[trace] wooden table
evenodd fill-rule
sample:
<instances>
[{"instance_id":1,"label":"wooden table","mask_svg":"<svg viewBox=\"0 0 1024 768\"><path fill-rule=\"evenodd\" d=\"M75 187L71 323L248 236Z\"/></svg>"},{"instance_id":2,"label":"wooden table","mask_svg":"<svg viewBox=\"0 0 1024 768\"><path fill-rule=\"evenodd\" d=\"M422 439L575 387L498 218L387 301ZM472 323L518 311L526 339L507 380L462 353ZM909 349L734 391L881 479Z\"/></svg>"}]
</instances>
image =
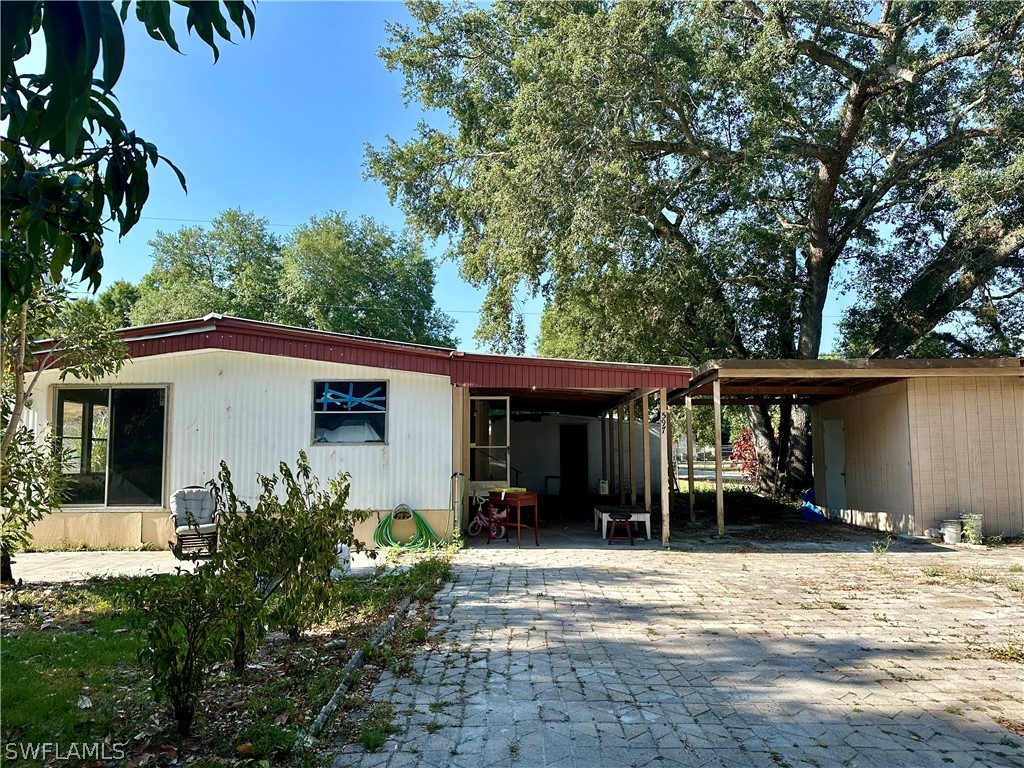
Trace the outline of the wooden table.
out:
<instances>
[{"instance_id":1,"label":"wooden table","mask_svg":"<svg viewBox=\"0 0 1024 768\"><path fill-rule=\"evenodd\" d=\"M492 515L495 510L507 510L504 518L491 517L492 522L505 526L505 541L509 540L509 528L515 527L517 532L517 548L521 546L521 532L522 528L532 529L535 535L535 543L539 547L539 532L538 494L535 492L513 493L494 491L489 493L489 505ZM533 508L533 522L532 526L522 520L522 507ZM491 534L491 526L488 526L488 545L492 539ZM511 521L513 508L515 512L515 522Z\"/></svg>"}]
</instances>

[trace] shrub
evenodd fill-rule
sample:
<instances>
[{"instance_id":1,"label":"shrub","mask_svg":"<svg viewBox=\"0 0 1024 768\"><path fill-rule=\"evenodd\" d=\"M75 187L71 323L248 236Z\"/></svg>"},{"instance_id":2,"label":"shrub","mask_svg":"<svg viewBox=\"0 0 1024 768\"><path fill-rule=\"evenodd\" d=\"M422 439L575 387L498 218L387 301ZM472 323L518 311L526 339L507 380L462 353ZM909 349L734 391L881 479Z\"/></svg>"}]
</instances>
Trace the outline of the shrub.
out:
<instances>
[{"instance_id":1,"label":"shrub","mask_svg":"<svg viewBox=\"0 0 1024 768\"><path fill-rule=\"evenodd\" d=\"M760 469L752 430L748 427L742 430L737 440L733 443L730 459L732 465L738 468L746 481L751 484L757 486L759 479Z\"/></svg>"},{"instance_id":2,"label":"shrub","mask_svg":"<svg viewBox=\"0 0 1024 768\"><path fill-rule=\"evenodd\" d=\"M327 490L321 490L318 479L311 473L306 453L300 452L295 473L283 462L279 465L285 498L281 501L275 493L277 478L261 478L265 490L260 502L280 524L274 545L277 569L270 571L277 594L271 616L272 623L288 632L296 640L301 632L323 617L330 603L332 581L331 572L337 565L336 547L340 543L346 543L356 551L362 551L366 545L354 538L354 525L368 518L370 511L345 509L350 490L349 474L343 473L329 481Z\"/></svg>"},{"instance_id":3,"label":"shrub","mask_svg":"<svg viewBox=\"0 0 1024 768\"><path fill-rule=\"evenodd\" d=\"M336 545L343 542L360 552L365 544L354 539L354 526L371 513L345 509L349 493L349 476L343 473L329 482L327 490L321 490L319 480L312 474L306 453L300 452L294 472L284 461L279 466L280 476L258 476L262 494L253 508L237 497L227 465L222 462L217 481L209 484L220 514L220 549L207 565L219 572L229 598L226 610L234 626L233 660L237 672L244 670L246 654L264 638L269 623L287 630L293 639L323 616L330 599L331 571L337 564Z\"/></svg>"},{"instance_id":4,"label":"shrub","mask_svg":"<svg viewBox=\"0 0 1024 768\"><path fill-rule=\"evenodd\" d=\"M143 585L137 596L139 607L149 619L146 629L147 643L141 655L152 673L151 689L156 700L167 699L174 716L178 735L183 738L190 734L200 694L203 689L210 666L224 657L231 642L231 631L223 598L222 584L218 583L216 572L203 566L192 573L180 571L175 575L158 576Z\"/></svg>"},{"instance_id":5,"label":"shrub","mask_svg":"<svg viewBox=\"0 0 1024 768\"><path fill-rule=\"evenodd\" d=\"M330 481L325 491L312 473L305 452L300 453L294 472L282 461L279 476L258 476L261 492L256 504L252 507L236 495L230 471L223 461L217 479L208 483L220 516L218 551L194 572L156 578L140 589L137 599L148 620L148 645L142 656L153 672L152 689L156 699L168 699L181 737L190 734L199 698L211 665L231 656L236 671L243 672L247 657L264 639L269 623L287 629L292 637L322 618L331 602L331 570L337 565L336 544L345 542L359 552L365 546L354 538L354 526L369 515L368 511L348 510L349 478L345 473Z\"/></svg>"}]
</instances>

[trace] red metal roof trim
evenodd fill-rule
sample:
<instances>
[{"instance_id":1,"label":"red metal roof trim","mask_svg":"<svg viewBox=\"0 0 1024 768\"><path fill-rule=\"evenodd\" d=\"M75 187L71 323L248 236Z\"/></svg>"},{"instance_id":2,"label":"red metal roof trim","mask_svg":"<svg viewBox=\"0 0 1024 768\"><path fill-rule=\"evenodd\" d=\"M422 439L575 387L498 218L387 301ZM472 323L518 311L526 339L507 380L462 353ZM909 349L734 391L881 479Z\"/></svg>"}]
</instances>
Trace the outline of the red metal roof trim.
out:
<instances>
[{"instance_id":1,"label":"red metal roof trim","mask_svg":"<svg viewBox=\"0 0 1024 768\"><path fill-rule=\"evenodd\" d=\"M279 356L448 376L453 384L471 387L513 389L597 389L680 388L688 385L694 369L682 367L518 357L457 352L449 349L330 333L210 314L205 318L126 329L120 333L133 358L211 349Z\"/></svg>"},{"instance_id":2,"label":"red metal roof trim","mask_svg":"<svg viewBox=\"0 0 1024 768\"><path fill-rule=\"evenodd\" d=\"M520 389L602 389L675 388L688 385L693 369L678 367L529 358L466 354L454 357L452 361L451 377L453 384L470 387Z\"/></svg>"}]
</instances>

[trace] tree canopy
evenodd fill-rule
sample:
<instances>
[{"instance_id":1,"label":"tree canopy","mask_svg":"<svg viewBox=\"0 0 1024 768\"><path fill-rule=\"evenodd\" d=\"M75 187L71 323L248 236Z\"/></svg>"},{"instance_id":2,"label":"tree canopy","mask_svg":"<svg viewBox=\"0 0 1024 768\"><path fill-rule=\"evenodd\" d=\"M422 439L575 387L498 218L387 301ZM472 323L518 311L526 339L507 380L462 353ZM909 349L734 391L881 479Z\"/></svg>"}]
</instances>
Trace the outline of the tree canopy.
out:
<instances>
[{"instance_id":1,"label":"tree canopy","mask_svg":"<svg viewBox=\"0 0 1024 768\"><path fill-rule=\"evenodd\" d=\"M158 152L157 147L136 134L124 122L112 92L123 70L125 51L123 25L127 20L130 2L123 2L119 15L110 0L94 2L64 2L57 0L33 0L6 4L0 19L0 77L2 81L2 210L0 236L0 308L4 320L12 306L25 304L45 276L55 283L65 270L98 288L103 261L103 238L109 225L122 237L137 223L149 194L148 170L162 160L169 165L185 188L184 174ZM232 40L232 27L244 38L254 32L256 17L244 1L202 2L177 1L186 8L185 24L219 57L217 39ZM135 3L135 15L152 37L179 51L168 0ZM45 67L42 73L22 73L20 64L35 46L45 46Z\"/></svg>"},{"instance_id":2,"label":"tree canopy","mask_svg":"<svg viewBox=\"0 0 1024 768\"><path fill-rule=\"evenodd\" d=\"M420 241L405 235L399 237L367 216L351 222L344 214L334 212L314 218L294 231L285 250L280 285L283 302L279 317L285 322L324 330L443 346L455 346L453 320L434 306L435 266L424 252Z\"/></svg>"},{"instance_id":3,"label":"tree canopy","mask_svg":"<svg viewBox=\"0 0 1024 768\"><path fill-rule=\"evenodd\" d=\"M283 239L271 232L267 219L233 208L218 215L209 227L189 226L170 233L159 231L150 243L154 265L137 286L119 280L100 293L96 301L78 300L67 311L103 314L112 327L145 324L198 317L214 312L257 320L423 344L455 346L453 319L436 308L432 292L436 283L434 262L426 256L420 240L407 234L396 234L368 217L353 221L344 214L333 212L312 218Z\"/></svg>"},{"instance_id":4,"label":"tree canopy","mask_svg":"<svg viewBox=\"0 0 1024 768\"><path fill-rule=\"evenodd\" d=\"M806 2L564 3L500 1L486 7L423 0L409 3L413 26L392 25L384 62L405 75L407 97L448 116L451 129L422 124L414 138L368 149L368 167L423 232L450 238L464 277L490 290L479 337L498 348L517 347L512 297L524 284L549 300L542 349L645 357L652 362L690 362L711 357L817 357L821 350L823 310L830 291L849 290L854 303L844 325L846 345L859 353L885 357L906 355L947 333L964 347L995 354L1020 351L1024 233L1024 75L1021 62L1024 8L1019 2ZM808 458L806 413L795 414L793 447L805 474ZM762 425L761 439L771 443L771 430Z\"/></svg>"},{"instance_id":5,"label":"tree canopy","mask_svg":"<svg viewBox=\"0 0 1024 768\"><path fill-rule=\"evenodd\" d=\"M139 297L128 314L132 324L139 325L203 316L213 312L272 322L277 310L278 299L277 276L281 267L280 241L267 227L267 220L235 208L219 213L208 229L201 226L183 227L172 233L159 232L149 243L154 264L138 286Z\"/></svg>"}]
</instances>

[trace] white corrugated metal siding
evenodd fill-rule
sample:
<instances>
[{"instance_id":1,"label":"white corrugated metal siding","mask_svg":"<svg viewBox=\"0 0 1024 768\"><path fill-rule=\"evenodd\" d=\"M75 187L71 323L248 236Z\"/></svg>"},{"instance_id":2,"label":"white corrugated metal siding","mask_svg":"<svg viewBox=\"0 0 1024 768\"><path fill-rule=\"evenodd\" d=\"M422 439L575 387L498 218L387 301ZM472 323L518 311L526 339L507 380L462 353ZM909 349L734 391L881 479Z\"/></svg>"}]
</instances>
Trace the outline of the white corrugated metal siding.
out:
<instances>
[{"instance_id":1,"label":"white corrugated metal siding","mask_svg":"<svg viewBox=\"0 0 1024 768\"><path fill-rule=\"evenodd\" d=\"M416 509L447 509L451 468L452 392L448 377L333 363L223 351L206 351L136 359L116 375L93 385L140 384L168 385L168 461L164 494L186 485L201 484L215 476L222 458L229 464L238 494L250 502L258 492L256 473L274 473L282 459L293 465L300 449L307 451L313 471L323 481L345 470L353 476L349 507L383 510L404 502ZM312 445L312 381L323 380L377 379L388 380L387 445ZM55 372L44 375L33 406L47 421L54 401L51 386L58 382Z\"/></svg>"}]
</instances>

